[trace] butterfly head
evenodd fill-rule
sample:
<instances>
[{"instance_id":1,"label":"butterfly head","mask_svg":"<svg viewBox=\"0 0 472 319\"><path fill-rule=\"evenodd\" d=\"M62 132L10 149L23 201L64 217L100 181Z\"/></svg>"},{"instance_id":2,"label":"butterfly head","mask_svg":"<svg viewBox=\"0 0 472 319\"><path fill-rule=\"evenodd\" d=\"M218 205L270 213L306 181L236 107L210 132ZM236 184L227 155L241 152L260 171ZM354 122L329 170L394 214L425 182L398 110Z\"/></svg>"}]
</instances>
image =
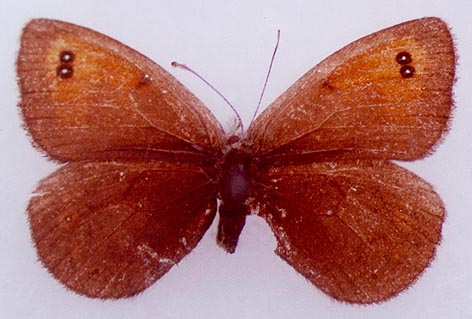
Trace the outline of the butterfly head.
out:
<instances>
[{"instance_id":1,"label":"butterfly head","mask_svg":"<svg viewBox=\"0 0 472 319\"><path fill-rule=\"evenodd\" d=\"M234 135L229 136L227 141L227 145L232 146L239 142L241 139L242 138L238 135L236 134L232 134Z\"/></svg>"}]
</instances>

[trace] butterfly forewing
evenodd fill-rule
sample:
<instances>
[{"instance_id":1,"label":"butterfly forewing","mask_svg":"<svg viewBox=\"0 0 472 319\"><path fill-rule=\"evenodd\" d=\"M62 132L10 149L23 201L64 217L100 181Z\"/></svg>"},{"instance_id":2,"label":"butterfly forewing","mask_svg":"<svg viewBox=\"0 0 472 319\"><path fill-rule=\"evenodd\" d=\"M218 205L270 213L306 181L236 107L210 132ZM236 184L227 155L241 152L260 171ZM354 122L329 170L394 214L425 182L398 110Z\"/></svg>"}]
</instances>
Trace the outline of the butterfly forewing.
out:
<instances>
[{"instance_id":1,"label":"butterfly forewing","mask_svg":"<svg viewBox=\"0 0 472 319\"><path fill-rule=\"evenodd\" d=\"M383 301L408 287L428 265L433 257L440 238L441 228L445 213L442 201L429 184L412 173L390 162L365 160L328 162L273 168L263 173L258 184L256 197L259 201L259 214L267 220L278 241L277 253L297 270L330 296L343 301L359 303L367 303Z\"/></svg>"},{"instance_id":2,"label":"butterfly forewing","mask_svg":"<svg viewBox=\"0 0 472 319\"><path fill-rule=\"evenodd\" d=\"M54 159L61 161L88 159L157 158L170 153L174 155L183 154L188 161L194 156L201 157L201 153L213 155L220 151L224 135L220 125L202 103L163 69L142 55L120 43L94 31L67 23L51 20L38 19L31 22L24 28L17 67L22 98L20 104L26 126L36 144Z\"/></svg>"},{"instance_id":3,"label":"butterfly forewing","mask_svg":"<svg viewBox=\"0 0 472 319\"><path fill-rule=\"evenodd\" d=\"M79 293L94 297L107 298L116 298L134 295L152 284L195 247L213 220L216 210L216 189L214 184L199 167L157 161L147 162L81 162L68 164L40 182L28 207L32 235L41 261L55 277L68 287Z\"/></svg>"},{"instance_id":4,"label":"butterfly forewing","mask_svg":"<svg viewBox=\"0 0 472 319\"><path fill-rule=\"evenodd\" d=\"M425 18L401 24L378 32L356 41L335 53L308 72L271 105L255 122L248 132L245 143L261 159L267 158L272 163L274 159L302 155L308 156L310 160L345 158L381 158L410 160L422 157L430 151L446 129L452 105L452 87L454 78L455 58L451 35L445 23L436 18Z\"/></svg>"}]
</instances>

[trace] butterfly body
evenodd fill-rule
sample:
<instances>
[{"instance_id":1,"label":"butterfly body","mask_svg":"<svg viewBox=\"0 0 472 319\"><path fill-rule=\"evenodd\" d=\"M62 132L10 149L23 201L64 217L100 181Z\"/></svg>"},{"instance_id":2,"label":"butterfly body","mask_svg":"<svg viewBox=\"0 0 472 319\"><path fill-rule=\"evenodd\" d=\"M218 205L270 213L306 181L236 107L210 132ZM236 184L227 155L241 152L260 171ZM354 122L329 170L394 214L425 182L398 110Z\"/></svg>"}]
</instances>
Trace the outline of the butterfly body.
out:
<instances>
[{"instance_id":1,"label":"butterfly body","mask_svg":"<svg viewBox=\"0 0 472 319\"><path fill-rule=\"evenodd\" d=\"M17 64L21 100L19 104L24 123L36 147L63 166L39 183L28 206L28 213L32 236L41 262L62 283L78 293L97 298L119 298L132 296L147 288L191 252L219 212L217 243L228 252L234 252L248 214L264 218L277 239L276 253L319 288L333 298L350 303L369 303L385 301L409 287L430 264L440 240L445 208L439 196L426 181L396 164L391 160L416 160L432 153L447 129L452 107L452 88L455 70L455 50L448 27L439 18L424 18L403 23L375 33L354 42L330 56L305 74L263 112L242 136L228 136L208 109L172 76L152 61L119 42L89 29L59 21L40 19L31 21L24 29Z\"/></svg>"},{"instance_id":2,"label":"butterfly body","mask_svg":"<svg viewBox=\"0 0 472 319\"><path fill-rule=\"evenodd\" d=\"M235 250L239 236L244 226L246 215L251 214L251 209L246 203L251 194L251 187L254 169L252 169L253 161L253 157L248 153L243 151L238 147L231 146L230 150L224 157L221 166L221 188L220 195L221 203L219 207L219 213L220 219L218 228L217 243L228 252L233 253Z\"/></svg>"}]
</instances>

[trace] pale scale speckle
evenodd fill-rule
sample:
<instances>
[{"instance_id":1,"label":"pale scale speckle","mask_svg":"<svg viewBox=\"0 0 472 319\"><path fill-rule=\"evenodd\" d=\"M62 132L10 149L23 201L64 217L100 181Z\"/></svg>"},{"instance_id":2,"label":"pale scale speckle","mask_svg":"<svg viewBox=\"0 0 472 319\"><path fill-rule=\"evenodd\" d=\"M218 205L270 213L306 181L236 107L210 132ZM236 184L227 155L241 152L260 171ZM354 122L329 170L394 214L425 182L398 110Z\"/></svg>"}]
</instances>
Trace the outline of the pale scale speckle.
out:
<instances>
[{"instance_id":1,"label":"pale scale speckle","mask_svg":"<svg viewBox=\"0 0 472 319\"><path fill-rule=\"evenodd\" d=\"M182 243L185 248L189 248L187 246L187 241L186 237L182 237L181 239L180 237L180 242Z\"/></svg>"},{"instance_id":2,"label":"pale scale speckle","mask_svg":"<svg viewBox=\"0 0 472 319\"><path fill-rule=\"evenodd\" d=\"M143 263L147 265L152 263L153 261L158 260L159 260L159 256L157 252L151 247L147 244L146 243L142 243L137 246L138 253L141 257L143 261Z\"/></svg>"},{"instance_id":3,"label":"pale scale speckle","mask_svg":"<svg viewBox=\"0 0 472 319\"><path fill-rule=\"evenodd\" d=\"M287 211L285 209L278 207L276 208L280 214L281 217L284 218L287 216Z\"/></svg>"}]
</instances>

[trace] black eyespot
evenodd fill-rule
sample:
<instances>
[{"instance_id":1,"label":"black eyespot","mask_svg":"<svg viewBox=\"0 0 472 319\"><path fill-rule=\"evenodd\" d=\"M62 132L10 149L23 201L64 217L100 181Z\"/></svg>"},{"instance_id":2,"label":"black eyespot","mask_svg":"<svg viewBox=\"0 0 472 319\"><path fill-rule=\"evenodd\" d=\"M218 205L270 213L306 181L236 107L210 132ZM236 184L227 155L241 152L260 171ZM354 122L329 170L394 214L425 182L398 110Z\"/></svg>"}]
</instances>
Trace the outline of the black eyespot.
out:
<instances>
[{"instance_id":1,"label":"black eyespot","mask_svg":"<svg viewBox=\"0 0 472 319\"><path fill-rule=\"evenodd\" d=\"M401 76L404 78L411 78L413 76L415 72L415 68L413 66L409 65L405 65L401 67L400 72Z\"/></svg>"},{"instance_id":2,"label":"black eyespot","mask_svg":"<svg viewBox=\"0 0 472 319\"><path fill-rule=\"evenodd\" d=\"M412 62L412 58L410 53L403 51L396 55L396 60L398 64L404 65L408 64Z\"/></svg>"},{"instance_id":3,"label":"black eyespot","mask_svg":"<svg viewBox=\"0 0 472 319\"><path fill-rule=\"evenodd\" d=\"M71 78L73 75L73 68L70 64L64 63L57 67L57 76L61 77L63 79Z\"/></svg>"},{"instance_id":4,"label":"black eyespot","mask_svg":"<svg viewBox=\"0 0 472 319\"><path fill-rule=\"evenodd\" d=\"M62 51L60 54L60 62L65 63L72 63L74 61L75 57L74 53L70 51Z\"/></svg>"}]
</instances>

